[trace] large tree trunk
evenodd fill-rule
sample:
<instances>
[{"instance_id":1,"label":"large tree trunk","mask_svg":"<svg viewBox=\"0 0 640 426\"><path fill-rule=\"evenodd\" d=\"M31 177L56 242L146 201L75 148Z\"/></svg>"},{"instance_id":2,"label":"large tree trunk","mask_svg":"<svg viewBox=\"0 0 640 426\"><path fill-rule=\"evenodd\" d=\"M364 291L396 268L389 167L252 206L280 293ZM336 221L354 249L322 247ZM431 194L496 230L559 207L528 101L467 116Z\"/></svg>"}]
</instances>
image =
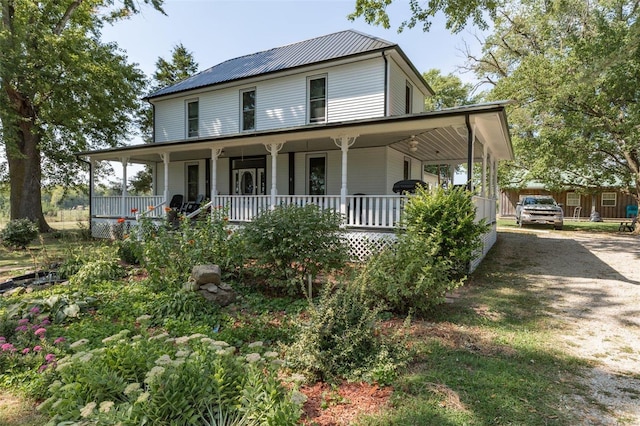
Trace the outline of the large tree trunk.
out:
<instances>
[{"instance_id":1,"label":"large tree trunk","mask_svg":"<svg viewBox=\"0 0 640 426\"><path fill-rule=\"evenodd\" d=\"M43 216L41 193L41 154L38 148L39 138L33 125L29 122L22 121L18 127L17 144L5 143L6 155L8 160L10 183L10 219L28 218L38 224L40 232L48 232L52 230Z\"/></svg>"}]
</instances>

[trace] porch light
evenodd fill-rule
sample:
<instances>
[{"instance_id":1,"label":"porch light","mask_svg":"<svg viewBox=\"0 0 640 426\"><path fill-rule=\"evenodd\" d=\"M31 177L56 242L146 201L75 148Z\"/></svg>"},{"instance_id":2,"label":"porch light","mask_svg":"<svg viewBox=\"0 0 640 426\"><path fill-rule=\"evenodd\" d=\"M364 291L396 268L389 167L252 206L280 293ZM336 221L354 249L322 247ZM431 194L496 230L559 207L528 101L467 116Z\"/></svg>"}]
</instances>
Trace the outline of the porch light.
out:
<instances>
[{"instance_id":1,"label":"porch light","mask_svg":"<svg viewBox=\"0 0 640 426\"><path fill-rule=\"evenodd\" d=\"M418 149L418 141L416 140L414 135L412 135L410 140L408 143L410 152L416 152Z\"/></svg>"}]
</instances>

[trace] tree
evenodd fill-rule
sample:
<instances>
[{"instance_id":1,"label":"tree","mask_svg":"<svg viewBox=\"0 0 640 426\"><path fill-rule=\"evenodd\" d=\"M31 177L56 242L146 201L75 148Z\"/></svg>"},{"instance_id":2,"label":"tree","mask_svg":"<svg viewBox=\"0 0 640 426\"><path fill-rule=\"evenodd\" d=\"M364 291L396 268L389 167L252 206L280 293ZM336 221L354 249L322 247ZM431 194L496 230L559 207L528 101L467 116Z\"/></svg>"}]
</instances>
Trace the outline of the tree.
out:
<instances>
[{"instance_id":1,"label":"tree","mask_svg":"<svg viewBox=\"0 0 640 426\"><path fill-rule=\"evenodd\" d=\"M171 52L171 58L170 62L159 56L156 62L156 70L153 75L152 80L149 84L150 90L153 92L172 85L193 75L198 72L198 65L192 54L184 45L180 43L173 48ZM151 168L147 165L143 170L139 171L129 182L132 189L138 193L145 193L151 190L152 179ZM153 113L151 106L147 104L143 108L140 117L139 122L145 143L152 143Z\"/></svg>"},{"instance_id":2,"label":"tree","mask_svg":"<svg viewBox=\"0 0 640 426\"><path fill-rule=\"evenodd\" d=\"M463 83L459 77L452 74L442 75L440 70L436 69L431 69L423 73L423 77L429 84L436 94L425 99L425 111L438 110L465 105L469 105L477 102L479 96L472 96L473 86L468 83Z\"/></svg>"},{"instance_id":3,"label":"tree","mask_svg":"<svg viewBox=\"0 0 640 426\"><path fill-rule=\"evenodd\" d=\"M621 0L593 2L577 0L527 0L502 9L498 13L493 34L486 39L482 57L472 58L472 68L493 87L489 96L494 99L513 99L517 103L509 110L516 161L501 169L501 182L516 186L524 180L538 179L552 189L568 186L589 191L599 187L620 186L640 202L640 130L637 125L640 120L640 34L638 20L640 9L637 2Z\"/></svg>"},{"instance_id":4,"label":"tree","mask_svg":"<svg viewBox=\"0 0 640 426\"><path fill-rule=\"evenodd\" d=\"M68 183L77 175L78 163L72 153L102 146L117 146L129 131L133 113L139 106L136 100L143 87L143 75L136 67L127 63L125 55L112 43L102 43L99 38L102 26L138 13L138 0L67 0L0 0L0 124L10 180L10 215L12 219L29 218L37 223L42 232L51 230L43 217L41 188L44 181ZM162 12L162 0L141 0Z\"/></svg>"},{"instance_id":5,"label":"tree","mask_svg":"<svg viewBox=\"0 0 640 426\"><path fill-rule=\"evenodd\" d=\"M443 13L446 17L446 28L456 33L462 30L470 20L478 27L483 30L488 28L487 18L493 18L498 7L503 0L430 0L424 5L425 1L417 0L409 0L408 5L411 14L410 18L402 22L398 30L400 32L407 28L414 28L418 23L422 23L423 31L428 31L436 14ZM349 15L349 19L354 20L359 17L364 17L365 21L370 24L381 25L385 28L390 28L390 20L386 8L392 4L395 0L356 0L355 11Z\"/></svg>"}]
</instances>

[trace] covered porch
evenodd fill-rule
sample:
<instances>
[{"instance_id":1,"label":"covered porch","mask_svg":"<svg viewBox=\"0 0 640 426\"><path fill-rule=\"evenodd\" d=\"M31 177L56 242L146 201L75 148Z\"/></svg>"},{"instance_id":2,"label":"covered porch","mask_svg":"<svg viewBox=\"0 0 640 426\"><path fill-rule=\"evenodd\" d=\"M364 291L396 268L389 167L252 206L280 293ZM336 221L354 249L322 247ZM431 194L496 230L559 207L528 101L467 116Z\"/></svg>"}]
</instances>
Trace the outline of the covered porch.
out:
<instances>
[{"instance_id":1,"label":"covered porch","mask_svg":"<svg viewBox=\"0 0 640 426\"><path fill-rule=\"evenodd\" d=\"M142 215L156 219L164 218L174 195L183 195L185 203L200 194L205 200L204 208L225 208L231 223L249 222L264 210L287 204L311 204L341 212L346 228L357 232L388 233L398 225L407 195L392 192L393 183L405 179L422 180L433 186L453 183L455 167L462 165L465 171L464 185L474 193L478 216L495 225L497 190L497 164L499 160L513 158L504 107L502 102L411 115L317 125L271 131L245 133L213 138L190 138L179 142L147 144L80 153L91 165L91 189L95 185L93 171L97 163L103 161L118 162L122 168L122 196L91 198L91 226L94 237L110 237L112 224L125 220L131 225ZM132 163L150 165L153 176L153 195L138 197L127 194L127 166ZM425 172L425 167L443 165L450 171L447 177Z\"/></svg>"}]
</instances>

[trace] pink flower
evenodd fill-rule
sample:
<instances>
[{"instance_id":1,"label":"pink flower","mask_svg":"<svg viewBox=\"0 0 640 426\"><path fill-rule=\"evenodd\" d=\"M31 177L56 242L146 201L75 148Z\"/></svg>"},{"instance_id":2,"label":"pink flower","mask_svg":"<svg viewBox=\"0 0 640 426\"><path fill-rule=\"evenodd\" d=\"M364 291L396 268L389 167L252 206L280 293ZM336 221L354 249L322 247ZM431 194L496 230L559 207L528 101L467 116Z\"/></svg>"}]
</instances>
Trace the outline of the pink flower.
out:
<instances>
[{"instance_id":1,"label":"pink flower","mask_svg":"<svg viewBox=\"0 0 640 426\"><path fill-rule=\"evenodd\" d=\"M43 327L47 325L50 325L51 324L51 320L50 322L49 318L44 318L41 322L41 326L43 326Z\"/></svg>"},{"instance_id":2,"label":"pink flower","mask_svg":"<svg viewBox=\"0 0 640 426\"><path fill-rule=\"evenodd\" d=\"M29 353L30 352L30 348L25 348L22 350L22 354L25 355Z\"/></svg>"},{"instance_id":3,"label":"pink flower","mask_svg":"<svg viewBox=\"0 0 640 426\"><path fill-rule=\"evenodd\" d=\"M49 364L44 364L40 366L38 370L38 373L41 373L47 369L48 365Z\"/></svg>"},{"instance_id":4,"label":"pink flower","mask_svg":"<svg viewBox=\"0 0 640 426\"><path fill-rule=\"evenodd\" d=\"M27 318L23 318L18 321L18 325L24 325L29 323L29 319Z\"/></svg>"},{"instance_id":5,"label":"pink flower","mask_svg":"<svg viewBox=\"0 0 640 426\"><path fill-rule=\"evenodd\" d=\"M35 335L40 337L44 337L45 332L46 334L46 329L44 328L38 328L34 333Z\"/></svg>"},{"instance_id":6,"label":"pink flower","mask_svg":"<svg viewBox=\"0 0 640 426\"><path fill-rule=\"evenodd\" d=\"M21 325L17 327L16 327L15 331L24 332L25 332L30 328L26 325Z\"/></svg>"},{"instance_id":7,"label":"pink flower","mask_svg":"<svg viewBox=\"0 0 640 426\"><path fill-rule=\"evenodd\" d=\"M6 338L4 336L0 336L0 343L4 343L6 342Z\"/></svg>"},{"instance_id":8,"label":"pink flower","mask_svg":"<svg viewBox=\"0 0 640 426\"><path fill-rule=\"evenodd\" d=\"M45 361L48 363L55 361L56 358L54 354L50 353L48 353L45 357Z\"/></svg>"},{"instance_id":9,"label":"pink flower","mask_svg":"<svg viewBox=\"0 0 640 426\"><path fill-rule=\"evenodd\" d=\"M30 313L34 315L36 315L40 313L40 311L39 307L35 306L34 307L30 309Z\"/></svg>"},{"instance_id":10,"label":"pink flower","mask_svg":"<svg viewBox=\"0 0 640 426\"><path fill-rule=\"evenodd\" d=\"M40 352L42 349L43 348L39 345L35 345L37 346L34 346L33 351L36 352Z\"/></svg>"},{"instance_id":11,"label":"pink flower","mask_svg":"<svg viewBox=\"0 0 640 426\"><path fill-rule=\"evenodd\" d=\"M16 350L16 348L10 343L5 343L0 347L3 352L15 352Z\"/></svg>"},{"instance_id":12,"label":"pink flower","mask_svg":"<svg viewBox=\"0 0 640 426\"><path fill-rule=\"evenodd\" d=\"M59 338L55 339L53 343L56 344L62 343L65 342L66 339L63 337L57 337Z\"/></svg>"}]
</instances>

